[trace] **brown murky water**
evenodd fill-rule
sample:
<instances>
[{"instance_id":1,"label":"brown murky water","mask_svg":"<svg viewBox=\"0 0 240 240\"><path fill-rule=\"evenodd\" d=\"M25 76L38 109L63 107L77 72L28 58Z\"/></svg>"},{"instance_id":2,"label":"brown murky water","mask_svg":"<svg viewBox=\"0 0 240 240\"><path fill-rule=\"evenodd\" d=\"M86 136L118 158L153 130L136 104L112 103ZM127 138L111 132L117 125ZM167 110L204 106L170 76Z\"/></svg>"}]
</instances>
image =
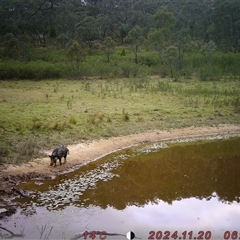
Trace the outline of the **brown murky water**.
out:
<instances>
[{"instance_id":1,"label":"brown murky water","mask_svg":"<svg viewBox=\"0 0 240 240\"><path fill-rule=\"evenodd\" d=\"M230 139L200 140L193 142L188 140L163 142L140 146L114 153L82 167L78 170L52 180L44 181L31 181L21 185L21 188L33 191L31 199L22 199L18 201L21 205L15 215L2 222L2 226L15 233L24 232L26 239L70 239L74 234L92 230L123 234L133 231L138 238L146 239L240 239L240 137ZM105 239L126 239L126 237L118 235L114 236L107 235ZM90 235L86 235L79 239L92 239ZM103 236L97 235L95 239L103 239Z\"/></svg>"}]
</instances>

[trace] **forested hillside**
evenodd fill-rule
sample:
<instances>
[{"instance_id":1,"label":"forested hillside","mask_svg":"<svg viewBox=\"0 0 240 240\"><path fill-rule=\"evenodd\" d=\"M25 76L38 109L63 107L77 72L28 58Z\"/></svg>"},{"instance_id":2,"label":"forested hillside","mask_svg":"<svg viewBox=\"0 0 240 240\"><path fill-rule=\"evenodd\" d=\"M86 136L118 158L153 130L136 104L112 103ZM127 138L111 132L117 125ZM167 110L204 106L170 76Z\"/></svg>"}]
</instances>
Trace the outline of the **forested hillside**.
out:
<instances>
[{"instance_id":1,"label":"forested hillside","mask_svg":"<svg viewBox=\"0 0 240 240\"><path fill-rule=\"evenodd\" d=\"M240 72L238 68L240 61L240 0L83 0L34 0L30 1L16 0L0 0L0 49L1 57L0 70L5 70L0 73L0 79L17 78L23 79L94 76L105 77L128 76L136 76L141 73L148 74L159 74L163 77L168 76L177 79L182 76L191 77L194 73L202 80L214 78L225 75L238 76Z\"/></svg>"}]
</instances>

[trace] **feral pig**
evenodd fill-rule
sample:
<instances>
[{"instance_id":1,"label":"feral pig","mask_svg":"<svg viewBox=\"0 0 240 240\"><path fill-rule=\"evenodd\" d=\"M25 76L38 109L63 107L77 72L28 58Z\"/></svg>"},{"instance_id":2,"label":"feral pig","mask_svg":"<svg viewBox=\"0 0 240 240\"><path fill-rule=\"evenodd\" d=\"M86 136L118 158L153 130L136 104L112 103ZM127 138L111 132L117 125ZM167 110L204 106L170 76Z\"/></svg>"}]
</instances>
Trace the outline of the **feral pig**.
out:
<instances>
[{"instance_id":1,"label":"feral pig","mask_svg":"<svg viewBox=\"0 0 240 240\"><path fill-rule=\"evenodd\" d=\"M61 160L63 156L64 158L64 163L66 163L66 158L68 153L69 155L69 149L63 146L59 147L53 150L52 155L49 155L50 159L50 165L51 167L54 163L55 165L53 166L56 166L57 159L59 159L60 165L62 165Z\"/></svg>"}]
</instances>

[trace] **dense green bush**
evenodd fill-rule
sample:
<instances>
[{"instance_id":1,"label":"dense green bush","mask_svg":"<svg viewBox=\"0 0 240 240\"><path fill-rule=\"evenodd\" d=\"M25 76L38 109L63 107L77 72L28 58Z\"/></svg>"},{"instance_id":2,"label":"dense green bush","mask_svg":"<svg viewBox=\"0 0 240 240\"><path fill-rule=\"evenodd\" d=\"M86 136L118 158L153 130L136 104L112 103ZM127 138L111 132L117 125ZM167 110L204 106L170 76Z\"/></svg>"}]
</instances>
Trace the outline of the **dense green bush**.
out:
<instances>
[{"instance_id":1,"label":"dense green bush","mask_svg":"<svg viewBox=\"0 0 240 240\"><path fill-rule=\"evenodd\" d=\"M240 63L240 54L232 53L225 53L219 52L214 55L214 61L217 66L222 70L222 74L225 75L239 76L240 74L240 67L239 69Z\"/></svg>"},{"instance_id":2,"label":"dense green bush","mask_svg":"<svg viewBox=\"0 0 240 240\"><path fill-rule=\"evenodd\" d=\"M158 65L159 61L159 57L157 56L158 55L152 52L148 52L148 54L143 54L138 57L138 63L143 64L141 65L145 65L149 67L150 67Z\"/></svg>"},{"instance_id":3,"label":"dense green bush","mask_svg":"<svg viewBox=\"0 0 240 240\"><path fill-rule=\"evenodd\" d=\"M199 77L199 78L201 81L212 80L218 80L222 77L222 73L221 69L215 66L203 66L199 68L199 73L198 71Z\"/></svg>"},{"instance_id":4,"label":"dense green bush","mask_svg":"<svg viewBox=\"0 0 240 240\"><path fill-rule=\"evenodd\" d=\"M62 63L55 63L57 64L40 61L32 62L26 62L28 63L10 60L8 61L0 62L0 78L1 80L12 79L31 79L36 80L54 78L59 78L64 76L66 69L66 65Z\"/></svg>"},{"instance_id":5,"label":"dense green bush","mask_svg":"<svg viewBox=\"0 0 240 240\"><path fill-rule=\"evenodd\" d=\"M3 60L0 63L0 79L39 79L62 78L62 77L79 79L86 77L97 77L101 79L105 78L124 77L136 77L146 75L158 75L162 77L171 77L170 69L168 65L161 62L158 55L156 52L146 51L142 51L139 53L137 65L134 61L133 53L127 48L124 48L125 55L121 54L123 48L117 48L110 61L106 62L106 56L100 50L92 51L91 55L87 55L83 62L71 61L67 58L67 50L60 50L43 48L43 49L38 48L31 51L30 61L26 62L15 60ZM211 55L207 55L196 52L194 53L185 54L181 67L176 66L174 73L175 79L186 78L190 78L193 76L197 76L201 81L212 80L218 80L222 78L226 78L233 77L237 79L240 74L240 54L217 52Z\"/></svg>"}]
</instances>

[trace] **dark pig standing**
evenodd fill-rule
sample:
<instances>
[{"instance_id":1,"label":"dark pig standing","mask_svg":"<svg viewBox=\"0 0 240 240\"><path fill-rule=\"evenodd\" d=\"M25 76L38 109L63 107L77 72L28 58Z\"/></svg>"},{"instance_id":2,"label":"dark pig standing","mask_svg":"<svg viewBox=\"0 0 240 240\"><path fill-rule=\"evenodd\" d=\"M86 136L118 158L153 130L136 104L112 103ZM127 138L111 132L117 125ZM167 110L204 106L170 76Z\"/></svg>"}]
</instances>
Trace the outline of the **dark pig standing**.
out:
<instances>
[{"instance_id":1,"label":"dark pig standing","mask_svg":"<svg viewBox=\"0 0 240 240\"><path fill-rule=\"evenodd\" d=\"M69 149L66 147L63 146L59 147L53 150L52 155L49 155L50 159L50 165L51 167L54 163L55 165L53 166L56 166L57 159L59 159L60 165L62 165L61 160L63 156L64 158L64 163L66 163L66 158L68 153L69 155Z\"/></svg>"}]
</instances>

